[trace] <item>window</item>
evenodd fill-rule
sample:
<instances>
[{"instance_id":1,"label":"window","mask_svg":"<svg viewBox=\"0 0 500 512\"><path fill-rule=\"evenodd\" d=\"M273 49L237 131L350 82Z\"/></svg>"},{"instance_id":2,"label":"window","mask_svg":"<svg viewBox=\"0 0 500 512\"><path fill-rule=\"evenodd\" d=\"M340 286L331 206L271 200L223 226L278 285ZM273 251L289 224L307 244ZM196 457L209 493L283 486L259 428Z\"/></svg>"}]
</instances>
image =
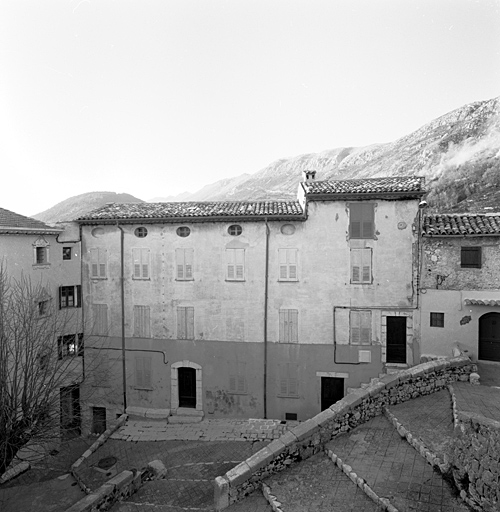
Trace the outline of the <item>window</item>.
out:
<instances>
[{"instance_id":1,"label":"window","mask_svg":"<svg viewBox=\"0 0 500 512\"><path fill-rule=\"evenodd\" d=\"M245 265L244 267L245 259L245 249L226 249L227 273L226 280L233 281L244 281L245 277Z\"/></svg>"},{"instance_id":2,"label":"window","mask_svg":"<svg viewBox=\"0 0 500 512\"><path fill-rule=\"evenodd\" d=\"M481 268L481 247L461 247L461 268Z\"/></svg>"},{"instance_id":3,"label":"window","mask_svg":"<svg viewBox=\"0 0 500 512\"><path fill-rule=\"evenodd\" d=\"M149 356L136 356L135 361L135 382L137 388L148 389L152 389L152 380L151 357Z\"/></svg>"},{"instance_id":4,"label":"window","mask_svg":"<svg viewBox=\"0 0 500 512\"><path fill-rule=\"evenodd\" d=\"M193 256L194 252L193 249L176 249L176 280L183 281L193 280Z\"/></svg>"},{"instance_id":5,"label":"window","mask_svg":"<svg viewBox=\"0 0 500 512\"><path fill-rule=\"evenodd\" d=\"M148 280L150 277L150 273L149 269L150 265L150 250L146 248L132 248L133 268L133 280Z\"/></svg>"},{"instance_id":6,"label":"window","mask_svg":"<svg viewBox=\"0 0 500 512\"><path fill-rule=\"evenodd\" d=\"M372 262L372 248L364 248L362 249L351 249L351 283L363 283L368 284L372 282L372 270L371 266Z\"/></svg>"},{"instance_id":7,"label":"window","mask_svg":"<svg viewBox=\"0 0 500 512\"><path fill-rule=\"evenodd\" d=\"M143 227L139 227L135 229L134 233L136 237L140 238L144 238L147 236L148 232L147 228Z\"/></svg>"},{"instance_id":8,"label":"window","mask_svg":"<svg viewBox=\"0 0 500 512\"><path fill-rule=\"evenodd\" d=\"M242 227L239 225L232 225L228 227L228 231L229 235L233 236L237 236L241 235L242 231Z\"/></svg>"},{"instance_id":9,"label":"window","mask_svg":"<svg viewBox=\"0 0 500 512\"><path fill-rule=\"evenodd\" d=\"M246 394L247 392L246 366L246 362L235 361L229 363L229 392L236 394Z\"/></svg>"},{"instance_id":10,"label":"window","mask_svg":"<svg viewBox=\"0 0 500 512\"><path fill-rule=\"evenodd\" d=\"M350 342L354 345L371 345L371 311L361 310L350 310Z\"/></svg>"},{"instance_id":11,"label":"window","mask_svg":"<svg viewBox=\"0 0 500 512\"><path fill-rule=\"evenodd\" d=\"M280 230L283 235L292 235L294 234L296 229L294 225L290 224L285 224L281 226Z\"/></svg>"},{"instance_id":12,"label":"window","mask_svg":"<svg viewBox=\"0 0 500 512\"><path fill-rule=\"evenodd\" d=\"M49 313L50 309L50 299L46 299L48 300L43 300L38 302L38 314L40 317L47 316Z\"/></svg>"},{"instance_id":13,"label":"window","mask_svg":"<svg viewBox=\"0 0 500 512\"><path fill-rule=\"evenodd\" d=\"M49 263L49 248L47 247L35 247L35 262L33 262L37 265L44 265Z\"/></svg>"},{"instance_id":14,"label":"window","mask_svg":"<svg viewBox=\"0 0 500 512\"><path fill-rule=\"evenodd\" d=\"M194 340L194 307L177 307L177 335L178 339L185 339Z\"/></svg>"},{"instance_id":15,"label":"window","mask_svg":"<svg viewBox=\"0 0 500 512\"><path fill-rule=\"evenodd\" d=\"M90 249L91 257L91 279L105 279L107 275L107 251L104 249L92 248L94 249Z\"/></svg>"},{"instance_id":16,"label":"window","mask_svg":"<svg viewBox=\"0 0 500 512\"><path fill-rule=\"evenodd\" d=\"M62 259L65 260L71 260L72 258L72 248L70 247L63 247L62 252Z\"/></svg>"},{"instance_id":17,"label":"window","mask_svg":"<svg viewBox=\"0 0 500 512\"><path fill-rule=\"evenodd\" d=\"M297 268L297 259L298 249L278 249L279 265L279 281L298 281Z\"/></svg>"},{"instance_id":18,"label":"window","mask_svg":"<svg viewBox=\"0 0 500 512\"><path fill-rule=\"evenodd\" d=\"M189 227L183 226L177 228L176 232L179 237L187 237L189 236L191 231Z\"/></svg>"},{"instance_id":19,"label":"window","mask_svg":"<svg viewBox=\"0 0 500 512\"><path fill-rule=\"evenodd\" d=\"M92 331L94 335L108 336L108 304L92 304L93 318L93 327Z\"/></svg>"},{"instance_id":20,"label":"window","mask_svg":"<svg viewBox=\"0 0 500 512\"><path fill-rule=\"evenodd\" d=\"M281 309L279 312L279 343L298 343L298 310L292 309Z\"/></svg>"},{"instance_id":21,"label":"window","mask_svg":"<svg viewBox=\"0 0 500 512\"><path fill-rule=\"evenodd\" d=\"M93 229L92 229L91 233L94 238L98 238L104 235L104 229L101 227L97 227Z\"/></svg>"},{"instance_id":22,"label":"window","mask_svg":"<svg viewBox=\"0 0 500 512\"><path fill-rule=\"evenodd\" d=\"M279 375L278 392L278 396L283 397L298 398L299 375L298 368L298 363L290 362L286 363L279 364Z\"/></svg>"},{"instance_id":23,"label":"window","mask_svg":"<svg viewBox=\"0 0 500 512\"><path fill-rule=\"evenodd\" d=\"M349 232L350 238L361 239L368 239L374 237L374 203L349 203L349 219L350 217Z\"/></svg>"},{"instance_id":24,"label":"window","mask_svg":"<svg viewBox=\"0 0 500 512\"><path fill-rule=\"evenodd\" d=\"M65 357L72 356L83 356L84 351L84 347L83 332L78 334L74 334L62 336L58 336L58 359L60 360Z\"/></svg>"},{"instance_id":25,"label":"window","mask_svg":"<svg viewBox=\"0 0 500 512\"><path fill-rule=\"evenodd\" d=\"M61 286L59 289L59 309L77 307L81 307L81 288L80 284L75 286Z\"/></svg>"},{"instance_id":26,"label":"window","mask_svg":"<svg viewBox=\"0 0 500 512\"><path fill-rule=\"evenodd\" d=\"M150 306L143 306L135 305L134 308L134 337L145 338L151 337L150 326Z\"/></svg>"},{"instance_id":27,"label":"window","mask_svg":"<svg viewBox=\"0 0 500 512\"><path fill-rule=\"evenodd\" d=\"M436 312L431 312L430 315L430 326L433 327L444 327L444 313Z\"/></svg>"}]
</instances>

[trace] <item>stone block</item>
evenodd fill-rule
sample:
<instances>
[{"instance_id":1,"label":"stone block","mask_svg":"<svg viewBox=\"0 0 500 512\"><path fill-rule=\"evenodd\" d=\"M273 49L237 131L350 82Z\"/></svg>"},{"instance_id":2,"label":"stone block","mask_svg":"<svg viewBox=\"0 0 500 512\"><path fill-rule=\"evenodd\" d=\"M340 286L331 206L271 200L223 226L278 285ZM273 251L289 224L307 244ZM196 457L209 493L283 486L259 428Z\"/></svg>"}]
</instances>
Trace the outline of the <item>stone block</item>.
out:
<instances>
[{"instance_id":1,"label":"stone block","mask_svg":"<svg viewBox=\"0 0 500 512\"><path fill-rule=\"evenodd\" d=\"M382 382L376 382L368 387L366 390L368 393L370 397L375 397L379 395L384 388L385 390L386 384Z\"/></svg>"},{"instance_id":2,"label":"stone block","mask_svg":"<svg viewBox=\"0 0 500 512\"><path fill-rule=\"evenodd\" d=\"M97 510L97 506L102 498L99 494L94 493L86 496L77 502L72 505L71 507L67 508L65 512L89 512L93 510Z\"/></svg>"},{"instance_id":3,"label":"stone block","mask_svg":"<svg viewBox=\"0 0 500 512\"><path fill-rule=\"evenodd\" d=\"M337 413L332 410L331 408L327 408L310 419L315 422L318 426L322 426L326 424L336 418L337 414Z\"/></svg>"},{"instance_id":4,"label":"stone block","mask_svg":"<svg viewBox=\"0 0 500 512\"><path fill-rule=\"evenodd\" d=\"M296 427L291 431L288 431L279 437L279 439L285 446L289 446L296 443L297 441L297 436L292 432L294 431Z\"/></svg>"},{"instance_id":5,"label":"stone block","mask_svg":"<svg viewBox=\"0 0 500 512\"><path fill-rule=\"evenodd\" d=\"M313 434L319 430L319 425L311 419L310 419L294 427L291 432L297 439L299 441L312 437ZM283 440L284 435L281 439Z\"/></svg>"},{"instance_id":6,"label":"stone block","mask_svg":"<svg viewBox=\"0 0 500 512\"><path fill-rule=\"evenodd\" d=\"M165 466L161 460L153 460L148 463L147 468L151 470L155 476L155 479L160 479L165 477L167 473L167 470Z\"/></svg>"},{"instance_id":7,"label":"stone block","mask_svg":"<svg viewBox=\"0 0 500 512\"><path fill-rule=\"evenodd\" d=\"M110 485L114 486L119 489L123 487L132 481L134 477L134 473L131 471L125 470L115 476L107 481L105 485Z\"/></svg>"},{"instance_id":8,"label":"stone block","mask_svg":"<svg viewBox=\"0 0 500 512\"><path fill-rule=\"evenodd\" d=\"M221 511L228 507L229 507L229 483L227 479L223 477L219 476L214 479L214 505L216 511Z\"/></svg>"},{"instance_id":9,"label":"stone block","mask_svg":"<svg viewBox=\"0 0 500 512\"><path fill-rule=\"evenodd\" d=\"M287 447L281 440L282 439L277 439L273 441L266 447L266 448L270 450L274 455L274 457L276 457L282 453L284 452Z\"/></svg>"},{"instance_id":10,"label":"stone block","mask_svg":"<svg viewBox=\"0 0 500 512\"><path fill-rule=\"evenodd\" d=\"M266 447L265 447L260 450L254 454L245 461L248 465L252 473L253 474L257 472L268 465L274 458L275 454Z\"/></svg>"},{"instance_id":11,"label":"stone block","mask_svg":"<svg viewBox=\"0 0 500 512\"><path fill-rule=\"evenodd\" d=\"M250 479L252 472L245 460L239 464L226 473L225 478L229 481L229 486L234 488L239 486L244 482Z\"/></svg>"}]
</instances>

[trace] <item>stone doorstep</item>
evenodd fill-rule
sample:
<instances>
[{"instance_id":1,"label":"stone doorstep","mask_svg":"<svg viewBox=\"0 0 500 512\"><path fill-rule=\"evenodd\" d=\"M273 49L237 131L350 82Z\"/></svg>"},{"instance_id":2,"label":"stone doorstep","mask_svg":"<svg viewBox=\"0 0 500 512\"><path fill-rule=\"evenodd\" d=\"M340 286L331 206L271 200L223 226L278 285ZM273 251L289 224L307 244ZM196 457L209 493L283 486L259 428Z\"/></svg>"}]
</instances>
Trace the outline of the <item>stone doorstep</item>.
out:
<instances>
[{"instance_id":1,"label":"stone doorstep","mask_svg":"<svg viewBox=\"0 0 500 512\"><path fill-rule=\"evenodd\" d=\"M168 424L188 424L199 423L204 419L200 416L170 416L167 421L168 421Z\"/></svg>"},{"instance_id":2,"label":"stone doorstep","mask_svg":"<svg viewBox=\"0 0 500 512\"><path fill-rule=\"evenodd\" d=\"M202 421L205 413L201 410L190 408L182 408L180 407L171 411L171 416L169 416L167 421L170 424L198 423Z\"/></svg>"},{"instance_id":3,"label":"stone doorstep","mask_svg":"<svg viewBox=\"0 0 500 512\"><path fill-rule=\"evenodd\" d=\"M150 420L164 420L169 417L171 412L170 409L158 409L129 406L126 411L130 419L142 419L146 418Z\"/></svg>"}]
</instances>

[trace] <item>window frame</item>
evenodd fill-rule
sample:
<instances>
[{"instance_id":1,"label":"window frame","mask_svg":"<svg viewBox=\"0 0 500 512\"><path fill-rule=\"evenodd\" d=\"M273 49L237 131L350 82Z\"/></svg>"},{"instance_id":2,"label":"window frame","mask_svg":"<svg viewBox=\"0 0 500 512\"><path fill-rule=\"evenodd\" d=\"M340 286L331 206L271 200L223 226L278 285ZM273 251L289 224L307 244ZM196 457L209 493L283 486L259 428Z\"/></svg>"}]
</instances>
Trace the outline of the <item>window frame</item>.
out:
<instances>
[{"instance_id":1,"label":"window frame","mask_svg":"<svg viewBox=\"0 0 500 512\"><path fill-rule=\"evenodd\" d=\"M278 248L278 282L299 282L298 271L298 248Z\"/></svg>"},{"instance_id":2,"label":"window frame","mask_svg":"<svg viewBox=\"0 0 500 512\"><path fill-rule=\"evenodd\" d=\"M298 334L299 330L298 319L298 309L283 309L279 309L279 343L284 343L295 344L299 343L299 338Z\"/></svg>"},{"instance_id":3,"label":"window frame","mask_svg":"<svg viewBox=\"0 0 500 512\"><path fill-rule=\"evenodd\" d=\"M375 203L371 202L352 202L348 204L349 210L349 239L375 239ZM356 227L356 223L360 225ZM367 225L367 224L369 224L369 230Z\"/></svg>"},{"instance_id":4,"label":"window frame","mask_svg":"<svg viewBox=\"0 0 500 512\"><path fill-rule=\"evenodd\" d=\"M478 269L482 268L482 246L461 246L461 255L460 268L465 269L469 269L473 268ZM464 261L469 258L468 262ZM467 253L469 256L467 257Z\"/></svg>"},{"instance_id":5,"label":"window frame","mask_svg":"<svg viewBox=\"0 0 500 512\"><path fill-rule=\"evenodd\" d=\"M228 227L227 231L230 236L239 236L241 235L243 230L241 225L237 224L233 224Z\"/></svg>"},{"instance_id":6,"label":"window frame","mask_svg":"<svg viewBox=\"0 0 500 512\"><path fill-rule=\"evenodd\" d=\"M151 280L150 261L150 248L132 248L132 280Z\"/></svg>"},{"instance_id":7,"label":"window frame","mask_svg":"<svg viewBox=\"0 0 500 512\"><path fill-rule=\"evenodd\" d=\"M69 285L65 286L59 286L59 309L77 308L81 307L82 302L81 293L81 285ZM73 304L71 305L68 304L70 296L73 300ZM66 304L63 305L63 297L65 300ZM65 292L69 292L71 289L72 293L63 293Z\"/></svg>"},{"instance_id":8,"label":"window frame","mask_svg":"<svg viewBox=\"0 0 500 512\"><path fill-rule=\"evenodd\" d=\"M177 306L177 339L182 340L195 340L194 331L194 306Z\"/></svg>"},{"instance_id":9,"label":"window frame","mask_svg":"<svg viewBox=\"0 0 500 512\"><path fill-rule=\"evenodd\" d=\"M134 389L153 390L153 382L152 375L153 371L152 364L152 360L151 356L136 356L134 364L135 368L134 377L135 383Z\"/></svg>"},{"instance_id":10,"label":"window frame","mask_svg":"<svg viewBox=\"0 0 500 512\"><path fill-rule=\"evenodd\" d=\"M102 248L89 248L90 256L90 277L92 280L107 279L107 250Z\"/></svg>"},{"instance_id":11,"label":"window frame","mask_svg":"<svg viewBox=\"0 0 500 512\"><path fill-rule=\"evenodd\" d=\"M372 320L372 311L364 309L351 309L349 316L349 344L355 346L371 346L372 344L373 331ZM364 341L368 338L368 342ZM356 328L358 331L356 334Z\"/></svg>"},{"instance_id":12,"label":"window frame","mask_svg":"<svg viewBox=\"0 0 500 512\"><path fill-rule=\"evenodd\" d=\"M91 305L93 322L92 329L93 335L98 336L109 336L109 307L107 303L100 303Z\"/></svg>"},{"instance_id":13,"label":"window frame","mask_svg":"<svg viewBox=\"0 0 500 512\"><path fill-rule=\"evenodd\" d=\"M237 282L245 282L245 248L226 248L226 281Z\"/></svg>"},{"instance_id":14,"label":"window frame","mask_svg":"<svg viewBox=\"0 0 500 512\"><path fill-rule=\"evenodd\" d=\"M62 360L68 357L84 357L84 342L83 333L76 333L73 334L58 336L57 341L58 347L58 360ZM71 344L75 344L74 345L73 353L70 352L69 348Z\"/></svg>"},{"instance_id":15,"label":"window frame","mask_svg":"<svg viewBox=\"0 0 500 512\"><path fill-rule=\"evenodd\" d=\"M63 247L62 250L62 259L63 261L67 261L72 259L72 247Z\"/></svg>"},{"instance_id":16,"label":"window frame","mask_svg":"<svg viewBox=\"0 0 500 512\"><path fill-rule=\"evenodd\" d=\"M247 366L246 362L240 361L233 361L229 363L229 372L228 370L229 378L228 389L230 394L247 395L248 393Z\"/></svg>"},{"instance_id":17,"label":"window frame","mask_svg":"<svg viewBox=\"0 0 500 512\"><path fill-rule=\"evenodd\" d=\"M280 398L288 398L299 399L299 387L300 383L299 372L299 363L290 360L289 362L279 363L278 376L277 396Z\"/></svg>"},{"instance_id":18,"label":"window frame","mask_svg":"<svg viewBox=\"0 0 500 512\"><path fill-rule=\"evenodd\" d=\"M191 233L191 228L190 228L187 226L179 226L176 230L177 237L178 236L182 238L187 238Z\"/></svg>"},{"instance_id":19,"label":"window frame","mask_svg":"<svg viewBox=\"0 0 500 512\"><path fill-rule=\"evenodd\" d=\"M49 247L48 245L46 246L35 246L34 249L34 261L33 265L36 266L45 266L50 265L49 253ZM38 256L42 255L43 257L41 258Z\"/></svg>"},{"instance_id":20,"label":"window frame","mask_svg":"<svg viewBox=\"0 0 500 512\"><path fill-rule=\"evenodd\" d=\"M194 281L194 249L190 248L177 248L175 251L175 281Z\"/></svg>"},{"instance_id":21,"label":"window frame","mask_svg":"<svg viewBox=\"0 0 500 512\"><path fill-rule=\"evenodd\" d=\"M369 248L350 248L350 284L373 284L373 249L368 247ZM362 279L355 280L355 273L354 271L357 266L359 269L359 277ZM367 279L365 279L365 269L368 268L368 272L369 274ZM369 261L369 265L364 265L368 259ZM354 265L359 262L361 265Z\"/></svg>"},{"instance_id":22,"label":"window frame","mask_svg":"<svg viewBox=\"0 0 500 512\"><path fill-rule=\"evenodd\" d=\"M147 237L148 233L148 232L147 228L143 226L138 226L134 231L134 235L138 238L143 238Z\"/></svg>"},{"instance_id":23,"label":"window frame","mask_svg":"<svg viewBox=\"0 0 500 512\"><path fill-rule=\"evenodd\" d=\"M151 310L150 306L146 305L133 305L133 338L151 338Z\"/></svg>"},{"instance_id":24,"label":"window frame","mask_svg":"<svg viewBox=\"0 0 500 512\"><path fill-rule=\"evenodd\" d=\"M429 326L431 327L444 328L445 314L444 312L430 312L430 319Z\"/></svg>"}]
</instances>

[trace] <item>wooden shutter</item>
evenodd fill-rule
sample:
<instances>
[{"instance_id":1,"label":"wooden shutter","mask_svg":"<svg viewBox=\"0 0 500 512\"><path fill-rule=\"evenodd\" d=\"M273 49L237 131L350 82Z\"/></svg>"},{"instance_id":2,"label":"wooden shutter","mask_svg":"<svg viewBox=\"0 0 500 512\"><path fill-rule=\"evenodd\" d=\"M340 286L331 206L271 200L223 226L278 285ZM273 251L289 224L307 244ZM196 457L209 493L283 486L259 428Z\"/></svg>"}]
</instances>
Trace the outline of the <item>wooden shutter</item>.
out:
<instances>
[{"instance_id":1,"label":"wooden shutter","mask_svg":"<svg viewBox=\"0 0 500 512\"><path fill-rule=\"evenodd\" d=\"M184 249L184 261L185 275L185 279L189 280L193 279L193 259L194 253L193 249Z\"/></svg>"},{"instance_id":2,"label":"wooden shutter","mask_svg":"<svg viewBox=\"0 0 500 512\"><path fill-rule=\"evenodd\" d=\"M187 310L190 308L182 307L177 307L177 325L178 339L188 339L187 324L187 317L188 315Z\"/></svg>"},{"instance_id":3,"label":"wooden shutter","mask_svg":"<svg viewBox=\"0 0 500 512\"><path fill-rule=\"evenodd\" d=\"M360 328L361 330L360 322L361 322L360 318L359 311L351 311L351 319L350 317L351 323L351 344L360 344L361 337Z\"/></svg>"},{"instance_id":4,"label":"wooden shutter","mask_svg":"<svg viewBox=\"0 0 500 512\"><path fill-rule=\"evenodd\" d=\"M297 256L298 250L296 249L288 249L287 251L288 267L288 278L291 280L296 280L297 278Z\"/></svg>"},{"instance_id":5,"label":"wooden shutter","mask_svg":"<svg viewBox=\"0 0 500 512\"><path fill-rule=\"evenodd\" d=\"M297 280L297 249L278 249L279 269L279 280Z\"/></svg>"},{"instance_id":6,"label":"wooden shutter","mask_svg":"<svg viewBox=\"0 0 500 512\"><path fill-rule=\"evenodd\" d=\"M235 278L238 280L243 280L244 278L244 249L234 249L235 253L235 264L236 274Z\"/></svg>"},{"instance_id":7,"label":"wooden shutter","mask_svg":"<svg viewBox=\"0 0 500 512\"><path fill-rule=\"evenodd\" d=\"M99 249L98 253L99 261L99 277L104 278L106 277L107 257L107 251L104 249Z\"/></svg>"},{"instance_id":8,"label":"wooden shutter","mask_svg":"<svg viewBox=\"0 0 500 512\"><path fill-rule=\"evenodd\" d=\"M227 267L227 279L230 280L234 280L236 275L235 260L235 254L234 249L226 249Z\"/></svg>"},{"instance_id":9,"label":"wooden shutter","mask_svg":"<svg viewBox=\"0 0 500 512\"><path fill-rule=\"evenodd\" d=\"M179 280L183 280L184 278L184 271L185 267L184 256L184 249L176 249L176 257L177 279Z\"/></svg>"},{"instance_id":10,"label":"wooden shutter","mask_svg":"<svg viewBox=\"0 0 500 512\"><path fill-rule=\"evenodd\" d=\"M135 363L136 361L136 387L143 388L152 388L152 378L151 361L151 357L147 356L136 356Z\"/></svg>"},{"instance_id":11,"label":"wooden shutter","mask_svg":"<svg viewBox=\"0 0 500 512\"><path fill-rule=\"evenodd\" d=\"M279 279L282 280L286 280L288 277L287 258L286 249L279 249L278 251L279 267Z\"/></svg>"},{"instance_id":12,"label":"wooden shutter","mask_svg":"<svg viewBox=\"0 0 500 512\"><path fill-rule=\"evenodd\" d=\"M97 248L90 250L91 256L91 277L94 278L98 278L99 276L99 252Z\"/></svg>"},{"instance_id":13,"label":"wooden shutter","mask_svg":"<svg viewBox=\"0 0 500 512\"><path fill-rule=\"evenodd\" d=\"M367 345L371 344L371 311L360 311L360 343L363 345Z\"/></svg>"},{"instance_id":14,"label":"wooden shutter","mask_svg":"<svg viewBox=\"0 0 500 512\"><path fill-rule=\"evenodd\" d=\"M76 285L75 288L75 301L74 303L75 307L81 307L82 300L81 291L81 285Z\"/></svg>"},{"instance_id":15,"label":"wooden shutter","mask_svg":"<svg viewBox=\"0 0 500 512\"><path fill-rule=\"evenodd\" d=\"M288 369L288 396L298 397L298 388L299 384L298 373L298 364L290 362L291 363L287 363Z\"/></svg>"},{"instance_id":16,"label":"wooden shutter","mask_svg":"<svg viewBox=\"0 0 500 512\"><path fill-rule=\"evenodd\" d=\"M371 248L366 248L361 250L362 252L362 281L365 283L371 283L372 280L371 275L371 270L372 252Z\"/></svg>"},{"instance_id":17,"label":"wooden shutter","mask_svg":"<svg viewBox=\"0 0 500 512\"><path fill-rule=\"evenodd\" d=\"M150 257L150 253L149 249L145 248L144 248L142 249L141 250L141 261L142 273L141 277L144 279L148 279L149 277L149 271L150 261L149 263Z\"/></svg>"},{"instance_id":18,"label":"wooden shutter","mask_svg":"<svg viewBox=\"0 0 500 512\"><path fill-rule=\"evenodd\" d=\"M194 339L194 308L192 307L187 307L186 310L186 339Z\"/></svg>"},{"instance_id":19,"label":"wooden shutter","mask_svg":"<svg viewBox=\"0 0 500 512\"><path fill-rule=\"evenodd\" d=\"M292 310L284 309L279 311L279 341L285 343L298 343L298 310Z\"/></svg>"},{"instance_id":20,"label":"wooden shutter","mask_svg":"<svg viewBox=\"0 0 500 512\"><path fill-rule=\"evenodd\" d=\"M351 278L353 283L357 283L361 282L361 266L362 266L360 249L351 249L351 262L352 276Z\"/></svg>"},{"instance_id":21,"label":"wooden shutter","mask_svg":"<svg viewBox=\"0 0 500 512\"><path fill-rule=\"evenodd\" d=\"M134 336L139 337L150 337L150 306L134 306Z\"/></svg>"},{"instance_id":22,"label":"wooden shutter","mask_svg":"<svg viewBox=\"0 0 500 512\"><path fill-rule=\"evenodd\" d=\"M361 239L373 238L374 230L374 207L373 203L352 203L349 205L350 219L350 237L353 238L363 238Z\"/></svg>"},{"instance_id":23,"label":"wooden shutter","mask_svg":"<svg viewBox=\"0 0 500 512\"><path fill-rule=\"evenodd\" d=\"M372 252L371 248L365 248L361 249L351 249L351 283L371 283L372 279L371 270Z\"/></svg>"}]
</instances>

